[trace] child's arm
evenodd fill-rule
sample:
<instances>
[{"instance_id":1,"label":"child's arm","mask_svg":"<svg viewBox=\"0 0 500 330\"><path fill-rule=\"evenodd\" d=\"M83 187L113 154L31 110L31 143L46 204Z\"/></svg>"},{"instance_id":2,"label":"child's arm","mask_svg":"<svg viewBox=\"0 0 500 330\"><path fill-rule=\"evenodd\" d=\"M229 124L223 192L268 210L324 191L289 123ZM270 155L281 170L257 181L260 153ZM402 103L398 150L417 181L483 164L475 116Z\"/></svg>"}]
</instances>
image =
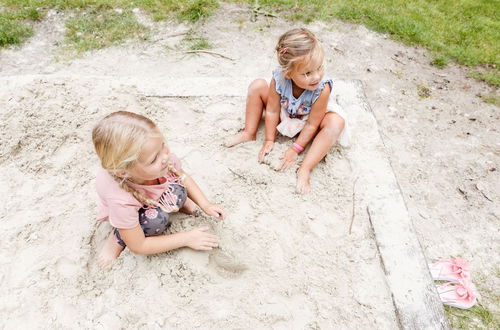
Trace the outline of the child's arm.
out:
<instances>
[{"instance_id":1,"label":"child's arm","mask_svg":"<svg viewBox=\"0 0 500 330\"><path fill-rule=\"evenodd\" d=\"M326 113L326 107L327 107L330 94L330 85L326 84L325 88L322 90L320 95L312 105L310 114L303 129L301 131L295 143L304 148L313 138L317 132L320 125ZM291 146L283 153L280 170L287 170L296 160L299 152Z\"/></svg>"},{"instance_id":2,"label":"child's arm","mask_svg":"<svg viewBox=\"0 0 500 330\"><path fill-rule=\"evenodd\" d=\"M218 247L217 238L215 235L208 233L208 227L197 228L190 231L177 233L168 235L164 235L145 237L144 232L139 225L131 229L119 229L120 236L127 246L133 253L146 255L160 253L186 246L196 250L210 250L214 247Z\"/></svg>"},{"instance_id":3,"label":"child's arm","mask_svg":"<svg viewBox=\"0 0 500 330\"><path fill-rule=\"evenodd\" d=\"M224 213L223 209L219 206L215 204L210 203L202 191L193 178L183 171L182 170L182 174L186 176L182 184L187 188L188 197L192 200L208 215L213 216L220 219L224 219Z\"/></svg>"},{"instance_id":4,"label":"child's arm","mask_svg":"<svg viewBox=\"0 0 500 330\"><path fill-rule=\"evenodd\" d=\"M259 161L262 162L264 158L272 149L274 144L276 133L276 128L279 122L280 110L280 95L276 91L274 78L270 82L268 97L265 114L265 136L264 143L259 153Z\"/></svg>"}]
</instances>

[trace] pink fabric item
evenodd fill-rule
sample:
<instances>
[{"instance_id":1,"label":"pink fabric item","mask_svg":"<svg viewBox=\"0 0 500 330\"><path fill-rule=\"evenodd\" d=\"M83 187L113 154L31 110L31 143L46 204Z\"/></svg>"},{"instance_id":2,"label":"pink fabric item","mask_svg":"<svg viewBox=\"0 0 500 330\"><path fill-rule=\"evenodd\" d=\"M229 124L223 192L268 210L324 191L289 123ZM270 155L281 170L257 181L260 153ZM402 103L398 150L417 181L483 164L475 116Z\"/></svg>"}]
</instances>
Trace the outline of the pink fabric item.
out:
<instances>
[{"instance_id":1,"label":"pink fabric item","mask_svg":"<svg viewBox=\"0 0 500 330\"><path fill-rule=\"evenodd\" d=\"M440 298L443 303L450 306L462 309L468 309L474 306L477 301L480 297L479 293L478 293L474 284L468 281L449 282L444 284L437 287L437 290Z\"/></svg>"},{"instance_id":2,"label":"pink fabric item","mask_svg":"<svg viewBox=\"0 0 500 330\"><path fill-rule=\"evenodd\" d=\"M106 170L99 168L96 177L96 188L98 196L98 221L109 221L113 227L123 229L130 229L136 227L139 223L138 211L144 205L131 194L122 189ZM141 185L130 183L129 184L140 193L153 200L158 201L165 198L164 192L168 189L170 184L178 182L178 177L170 173L166 177L160 178L160 184L156 185ZM181 166L180 160L172 153L169 156L175 171L181 171ZM167 198L170 202L172 197Z\"/></svg>"},{"instance_id":3,"label":"pink fabric item","mask_svg":"<svg viewBox=\"0 0 500 330\"><path fill-rule=\"evenodd\" d=\"M434 263L429 265L429 269L434 280L456 281L461 280L468 280L471 278L470 271L470 266L468 262L461 258L457 257L458 258L444 259L440 260Z\"/></svg>"}]
</instances>

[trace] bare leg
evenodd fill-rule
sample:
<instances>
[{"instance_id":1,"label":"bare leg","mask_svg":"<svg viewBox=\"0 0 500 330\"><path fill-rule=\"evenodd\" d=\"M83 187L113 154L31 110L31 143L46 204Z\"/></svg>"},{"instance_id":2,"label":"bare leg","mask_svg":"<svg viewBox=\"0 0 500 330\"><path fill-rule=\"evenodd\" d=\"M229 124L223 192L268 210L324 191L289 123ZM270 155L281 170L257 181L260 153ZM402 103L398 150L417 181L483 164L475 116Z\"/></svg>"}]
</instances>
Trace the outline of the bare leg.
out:
<instances>
[{"instance_id":1,"label":"bare leg","mask_svg":"<svg viewBox=\"0 0 500 330\"><path fill-rule=\"evenodd\" d=\"M264 79L257 79L250 84L247 95L245 119L245 126L244 130L228 138L225 143L225 147L231 147L238 144L256 139L256 134L263 111L267 103L267 99L269 86Z\"/></svg>"},{"instance_id":2,"label":"bare leg","mask_svg":"<svg viewBox=\"0 0 500 330\"><path fill-rule=\"evenodd\" d=\"M112 230L110 234L104 244L98 256L97 257L97 261L98 265L102 268L109 268L112 264L113 260L117 259L118 257L124 249L124 247L120 246L117 242Z\"/></svg>"},{"instance_id":3,"label":"bare leg","mask_svg":"<svg viewBox=\"0 0 500 330\"><path fill-rule=\"evenodd\" d=\"M186 214L193 215L196 210L196 204L189 198L187 198L186 201L183 206L180 210L180 212L182 212Z\"/></svg>"},{"instance_id":4,"label":"bare leg","mask_svg":"<svg viewBox=\"0 0 500 330\"><path fill-rule=\"evenodd\" d=\"M330 111L324 117L320 125L320 130L314 139L310 148L297 172L297 183L296 188L297 192L304 194L308 192L310 187L310 175L312 170L327 153L335 143L343 129L345 123L343 118L339 115Z\"/></svg>"}]
</instances>

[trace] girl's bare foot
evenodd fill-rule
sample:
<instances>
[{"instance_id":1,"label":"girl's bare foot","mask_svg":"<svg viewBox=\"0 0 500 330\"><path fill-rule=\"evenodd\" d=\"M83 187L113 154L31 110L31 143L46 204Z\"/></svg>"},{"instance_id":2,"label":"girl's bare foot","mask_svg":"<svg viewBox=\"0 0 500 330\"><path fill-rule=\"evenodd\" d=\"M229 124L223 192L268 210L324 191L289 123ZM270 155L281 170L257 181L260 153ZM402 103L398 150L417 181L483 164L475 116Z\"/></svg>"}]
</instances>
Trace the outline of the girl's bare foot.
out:
<instances>
[{"instance_id":1,"label":"girl's bare foot","mask_svg":"<svg viewBox=\"0 0 500 330\"><path fill-rule=\"evenodd\" d=\"M179 211L189 215L193 215L196 210L196 204L189 198L187 198L186 201L183 206Z\"/></svg>"},{"instance_id":2,"label":"girl's bare foot","mask_svg":"<svg viewBox=\"0 0 500 330\"><path fill-rule=\"evenodd\" d=\"M110 268L114 260L118 258L118 257L124 249L124 247L120 246L117 242L115 237L113 231L112 231L106 240L97 258L97 262L100 267L104 269L105 268Z\"/></svg>"},{"instance_id":3,"label":"girl's bare foot","mask_svg":"<svg viewBox=\"0 0 500 330\"><path fill-rule=\"evenodd\" d=\"M297 171L297 178L296 191L301 194L305 194L309 192L310 188L310 177L311 171L307 169L303 169L301 166Z\"/></svg>"},{"instance_id":4,"label":"girl's bare foot","mask_svg":"<svg viewBox=\"0 0 500 330\"><path fill-rule=\"evenodd\" d=\"M252 141L256 140L256 136L248 133L244 131L242 131L226 139L225 144L226 147L231 147L244 142Z\"/></svg>"}]
</instances>

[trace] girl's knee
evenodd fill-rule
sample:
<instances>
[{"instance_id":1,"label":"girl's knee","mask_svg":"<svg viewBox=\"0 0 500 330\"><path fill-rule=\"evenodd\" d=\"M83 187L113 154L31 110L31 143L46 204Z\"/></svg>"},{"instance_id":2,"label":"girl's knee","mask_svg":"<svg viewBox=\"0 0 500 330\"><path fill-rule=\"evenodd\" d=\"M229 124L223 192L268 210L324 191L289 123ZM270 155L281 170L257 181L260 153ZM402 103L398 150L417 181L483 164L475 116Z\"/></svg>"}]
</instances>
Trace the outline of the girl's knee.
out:
<instances>
[{"instance_id":1,"label":"girl's knee","mask_svg":"<svg viewBox=\"0 0 500 330\"><path fill-rule=\"evenodd\" d=\"M248 94L250 95L258 93L259 94L263 92L267 91L268 87L266 80L260 78L255 80L249 85L248 90Z\"/></svg>"},{"instance_id":2,"label":"girl's knee","mask_svg":"<svg viewBox=\"0 0 500 330\"><path fill-rule=\"evenodd\" d=\"M343 130L345 126L345 122L344 118L339 115L335 113L332 113L325 116L325 122L323 128L324 129L325 129L333 135L338 136Z\"/></svg>"}]
</instances>

